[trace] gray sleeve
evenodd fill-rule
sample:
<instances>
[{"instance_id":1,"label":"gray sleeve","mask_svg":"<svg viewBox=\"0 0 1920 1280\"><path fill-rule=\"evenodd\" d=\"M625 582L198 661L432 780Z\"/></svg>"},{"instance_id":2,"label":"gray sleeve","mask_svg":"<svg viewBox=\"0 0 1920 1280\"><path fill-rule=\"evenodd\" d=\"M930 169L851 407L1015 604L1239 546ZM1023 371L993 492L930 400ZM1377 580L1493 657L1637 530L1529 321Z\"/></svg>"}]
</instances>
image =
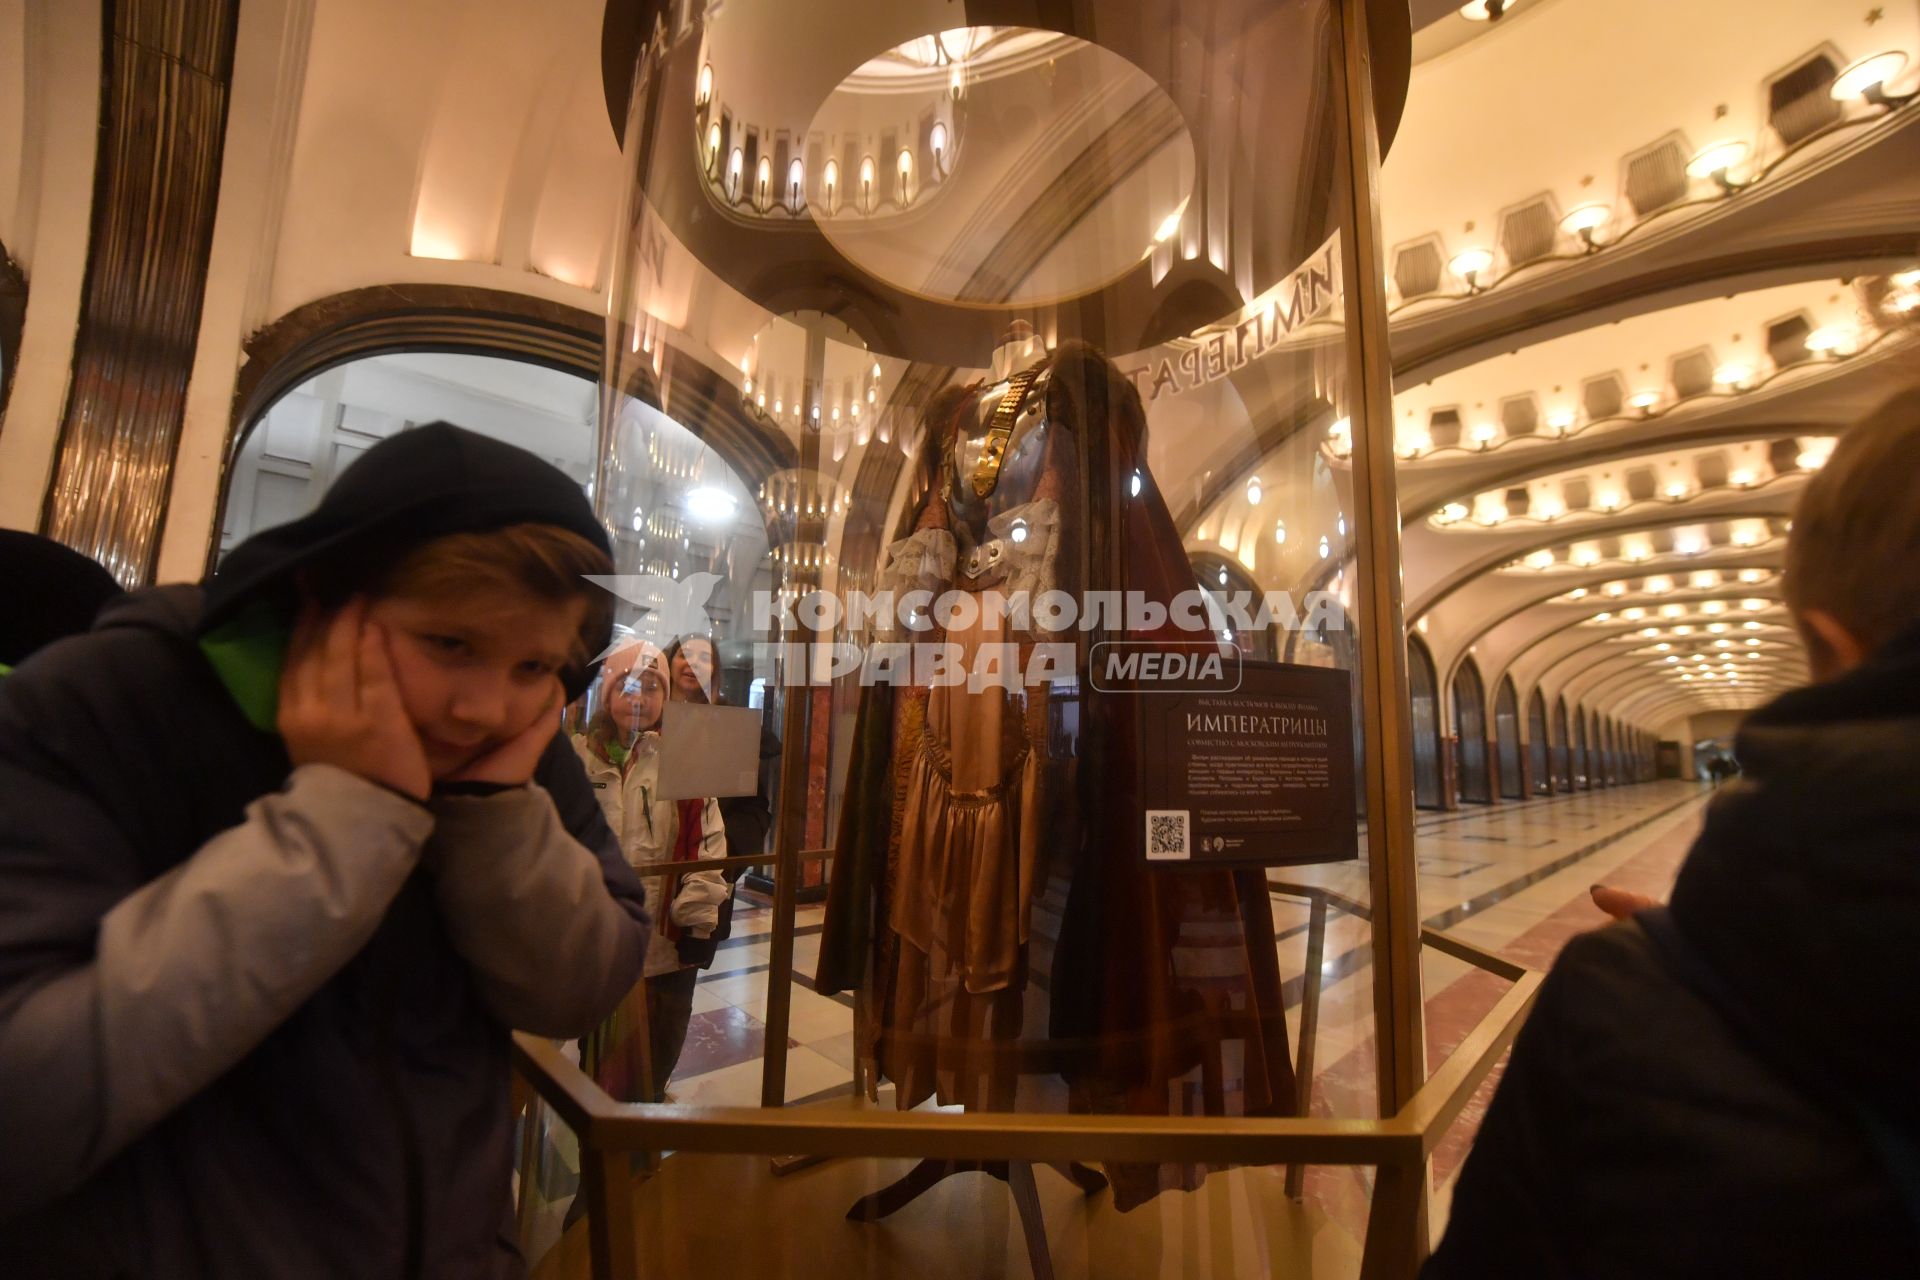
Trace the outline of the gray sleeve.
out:
<instances>
[{"instance_id":1,"label":"gray sleeve","mask_svg":"<svg viewBox=\"0 0 1920 1280\"><path fill-rule=\"evenodd\" d=\"M0 1215L69 1189L241 1059L364 947L414 866L434 820L426 809L337 767L310 764L293 770L284 789L249 804L243 822L213 838L177 867L118 899L100 918L91 958L42 973L44 980L16 987L0 1012L0 1128L10 1155L0 1158Z\"/></svg>"},{"instance_id":2,"label":"gray sleeve","mask_svg":"<svg viewBox=\"0 0 1920 1280\"><path fill-rule=\"evenodd\" d=\"M604 877L600 859L569 834L545 789L528 785L483 797L436 797L432 803L438 823L424 853L444 921L455 946L471 966L484 997L497 1018L514 1029L567 1039L592 1031L639 979L646 946L646 923L615 898Z\"/></svg>"}]
</instances>

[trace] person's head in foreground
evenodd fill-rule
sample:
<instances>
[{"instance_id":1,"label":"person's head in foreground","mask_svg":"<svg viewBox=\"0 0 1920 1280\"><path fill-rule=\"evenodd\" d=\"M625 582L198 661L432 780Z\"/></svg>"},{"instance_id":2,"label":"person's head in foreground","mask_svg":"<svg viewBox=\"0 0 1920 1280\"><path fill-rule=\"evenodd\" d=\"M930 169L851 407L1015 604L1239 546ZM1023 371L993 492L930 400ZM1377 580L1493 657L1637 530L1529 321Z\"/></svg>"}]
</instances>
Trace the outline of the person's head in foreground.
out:
<instances>
[{"instance_id":1,"label":"person's head in foreground","mask_svg":"<svg viewBox=\"0 0 1920 1280\"><path fill-rule=\"evenodd\" d=\"M644 891L627 867L556 713L584 689L611 630L611 599L584 577L611 571L608 539L577 483L533 454L443 423L386 438L344 470L308 516L256 534L231 551L206 584L144 588L107 607L89 631L44 646L0 683L0 1172L0 1276L502 1275L525 1271L502 1221L513 1170L509 1031L560 1040L590 1034L640 978L649 934Z\"/></svg>"},{"instance_id":2,"label":"person's head in foreground","mask_svg":"<svg viewBox=\"0 0 1920 1280\"><path fill-rule=\"evenodd\" d=\"M1805 644L1814 682L1833 679L1856 667L1883 648L1920 628L1920 391L1900 396L1841 437L1825 465L1810 478L1795 509L1786 551L1784 581L1786 601Z\"/></svg>"},{"instance_id":3,"label":"person's head in foreground","mask_svg":"<svg viewBox=\"0 0 1920 1280\"><path fill-rule=\"evenodd\" d=\"M51 642L86 631L103 607L123 594L118 583L103 565L52 539L24 531L0 530L0 593L9 603L0 616L0 676Z\"/></svg>"},{"instance_id":4,"label":"person's head in foreground","mask_svg":"<svg viewBox=\"0 0 1920 1280\"><path fill-rule=\"evenodd\" d=\"M612 571L607 540L584 497L569 478L514 448L441 423L410 430L381 443L347 469L310 516L252 537L227 556L209 585L206 628L213 636L291 621L288 667L332 653L350 655L361 680L389 679L422 750L430 782L491 774L489 757L526 735L530 747L569 696L586 688L589 660L599 652L611 627L611 597L585 579ZM318 660L307 693L319 697ZM291 678L281 694L302 692L301 681ZM420 791L415 783L385 778L403 790Z\"/></svg>"},{"instance_id":5,"label":"person's head in foreground","mask_svg":"<svg viewBox=\"0 0 1920 1280\"><path fill-rule=\"evenodd\" d=\"M1920 684L1920 390L1899 397L1844 433L1824 467L1808 478L1793 516L1785 557L1784 596L1808 653L1812 681L1749 713L1736 738L1740 772L1716 791L1672 890L1670 903L1569 941L1546 979L1457 1183L1447 1234L1425 1273L1428 1279L1475 1276L1920 1276L1920 1093L1913 1088L1920 1046Z\"/></svg>"}]
</instances>

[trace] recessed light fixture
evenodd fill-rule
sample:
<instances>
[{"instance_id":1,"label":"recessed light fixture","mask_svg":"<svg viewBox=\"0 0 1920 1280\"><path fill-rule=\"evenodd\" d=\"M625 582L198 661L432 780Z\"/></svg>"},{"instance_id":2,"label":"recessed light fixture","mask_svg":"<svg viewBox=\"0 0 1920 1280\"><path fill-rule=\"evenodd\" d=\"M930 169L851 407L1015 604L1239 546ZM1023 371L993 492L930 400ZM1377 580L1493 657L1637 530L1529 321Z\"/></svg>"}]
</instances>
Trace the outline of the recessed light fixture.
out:
<instances>
[{"instance_id":1,"label":"recessed light fixture","mask_svg":"<svg viewBox=\"0 0 1920 1280\"><path fill-rule=\"evenodd\" d=\"M1801 452L1796 456L1796 462L1802 469L1810 471L1817 470L1823 466L1831 455L1835 442L1831 439L1815 438L1803 440Z\"/></svg>"},{"instance_id":2,"label":"recessed light fixture","mask_svg":"<svg viewBox=\"0 0 1920 1280\"><path fill-rule=\"evenodd\" d=\"M1449 262L1449 269L1466 282L1470 292L1478 290L1478 276L1491 266L1494 260L1492 252L1476 247L1464 250L1454 256Z\"/></svg>"},{"instance_id":3,"label":"recessed light fixture","mask_svg":"<svg viewBox=\"0 0 1920 1280\"><path fill-rule=\"evenodd\" d=\"M1597 238L1600 232L1611 220L1613 210L1605 204L1594 203L1576 207L1561 219L1560 225L1563 230L1579 239L1590 251L1598 247Z\"/></svg>"},{"instance_id":4,"label":"recessed light fixture","mask_svg":"<svg viewBox=\"0 0 1920 1280\"><path fill-rule=\"evenodd\" d=\"M1726 140L1712 144L1696 153L1686 166L1686 172L1690 177L1711 179L1727 193L1737 190L1739 185L1730 178L1730 170L1746 159L1750 149L1746 141Z\"/></svg>"},{"instance_id":5,"label":"recessed light fixture","mask_svg":"<svg viewBox=\"0 0 1920 1280\"><path fill-rule=\"evenodd\" d=\"M1460 16L1470 21L1483 22L1496 21L1514 6L1519 0L1472 0L1459 9Z\"/></svg>"},{"instance_id":6,"label":"recessed light fixture","mask_svg":"<svg viewBox=\"0 0 1920 1280\"><path fill-rule=\"evenodd\" d=\"M1262 483L1257 475L1249 478L1246 487L1246 499L1249 505L1257 507L1261 504L1264 494Z\"/></svg>"},{"instance_id":7,"label":"recessed light fixture","mask_svg":"<svg viewBox=\"0 0 1920 1280\"><path fill-rule=\"evenodd\" d=\"M1287 537L1287 532L1284 520L1276 520L1274 535L1275 544L1285 544Z\"/></svg>"},{"instance_id":8,"label":"recessed light fixture","mask_svg":"<svg viewBox=\"0 0 1920 1280\"><path fill-rule=\"evenodd\" d=\"M1349 455L1352 449L1351 424L1350 418L1342 417L1330 424L1328 431L1329 439L1335 454L1342 457Z\"/></svg>"},{"instance_id":9,"label":"recessed light fixture","mask_svg":"<svg viewBox=\"0 0 1920 1280\"><path fill-rule=\"evenodd\" d=\"M1916 94L1888 94L1885 85L1899 76L1907 62L1907 54L1899 51L1888 51L1862 58L1842 70L1830 87L1830 96L1836 101L1846 101L1859 97L1873 104L1893 108L1912 100Z\"/></svg>"},{"instance_id":10,"label":"recessed light fixture","mask_svg":"<svg viewBox=\"0 0 1920 1280\"><path fill-rule=\"evenodd\" d=\"M1819 354L1833 355L1841 353L1852 346L1855 336L1853 329L1846 325L1836 324L1818 327L1805 338L1804 343L1807 350Z\"/></svg>"}]
</instances>

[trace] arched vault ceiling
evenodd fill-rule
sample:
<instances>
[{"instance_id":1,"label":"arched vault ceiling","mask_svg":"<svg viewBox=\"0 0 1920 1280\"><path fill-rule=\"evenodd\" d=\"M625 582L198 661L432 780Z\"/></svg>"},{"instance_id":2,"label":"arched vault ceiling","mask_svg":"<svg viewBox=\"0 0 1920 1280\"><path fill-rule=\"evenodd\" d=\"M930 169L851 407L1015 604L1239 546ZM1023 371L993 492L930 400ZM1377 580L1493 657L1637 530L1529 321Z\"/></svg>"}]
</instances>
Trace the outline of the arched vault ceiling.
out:
<instances>
[{"instance_id":1,"label":"arched vault ceiling","mask_svg":"<svg viewBox=\"0 0 1920 1280\"><path fill-rule=\"evenodd\" d=\"M1730 547L1693 559L1686 568L1639 576L1621 573L1618 567L1566 574L1488 574L1479 579L1440 609L1422 617L1419 624L1431 647L1452 657L1446 671L1470 654L1484 673L1496 677L1539 639L1605 611L1643 610L1655 620L1664 606L1696 599L1777 599L1780 594L1779 570L1780 546L1749 549ZM1662 579L1660 593L1646 592L1641 585L1654 575ZM1638 618L1622 617L1622 625L1647 625Z\"/></svg>"},{"instance_id":2,"label":"arched vault ceiling","mask_svg":"<svg viewBox=\"0 0 1920 1280\"><path fill-rule=\"evenodd\" d=\"M1859 285L1826 279L1776 287L1654 312L1508 352L1398 393L1394 399L1400 506L1409 524L1463 493L1665 445L1699 444L1761 434L1831 434L1920 377L1920 329L1865 301ZM1277 425L1261 433L1268 451L1209 472L1204 482L1180 488L1181 459L1219 460L1205 451L1155 453L1155 466L1166 493L1192 495L1175 513L1188 532L1209 517L1216 528L1242 515L1232 509L1251 474L1270 475L1293 435ZM1844 346L1811 357L1806 351L1782 351L1791 363L1778 364L1768 350L1769 326L1795 323L1848 340ZM1268 382L1235 379L1235 415L1266 423L1277 407ZM1732 373L1736 364L1751 371L1745 383L1699 387L1687 379L1701 368ZM1620 402L1614 414L1587 396L1590 383L1612 383ZM1433 413L1451 410L1459 416L1456 441L1435 435ZM1659 394L1658 403L1646 413L1625 402L1643 390ZM1325 442L1333 412L1323 408L1310 427ZM1332 466L1347 465L1329 452Z\"/></svg>"},{"instance_id":3,"label":"arched vault ceiling","mask_svg":"<svg viewBox=\"0 0 1920 1280\"><path fill-rule=\"evenodd\" d=\"M1383 167L1382 236L1390 249L1431 238L1445 261L1464 249L1485 248L1495 259L1478 283L1494 286L1465 305L1402 298L1394 339L1396 367L1421 377L1479 359L1484 343L1601 312L1652 289L1682 290L1808 263L1912 252L1915 180L1920 178L1920 124L1911 113L1895 121L1862 101L1820 109L1821 136L1793 142L1770 122L1768 81L1814 57L1825 57L1835 69L1882 49L1920 51L1920 10L1911 5L1856 9L1823 0L1517 0L1497 24L1442 17L1421 34L1422 47L1444 49L1449 25L1475 37L1433 58L1416 53L1407 118ZM1553 216L1596 204L1608 212L1598 237L1607 248L1576 268L1582 280L1553 279L1558 267L1513 263L1503 217L1539 199ZM1736 182L1759 181L1729 201L1704 177L1651 216L1636 212L1627 159L1673 138L1683 159L1722 140L1744 143L1748 150L1728 174ZM1555 246L1562 257L1582 248L1569 238ZM1465 292L1459 280L1438 292Z\"/></svg>"},{"instance_id":4,"label":"arched vault ceiling","mask_svg":"<svg viewBox=\"0 0 1920 1280\"><path fill-rule=\"evenodd\" d=\"M1854 7L1823 0L1589 0L1518 0L1502 22L1459 25L1483 33L1465 45L1417 64L1412 74L1409 113L1383 166L1383 185L1391 200L1381 219L1388 245L1441 231L1452 248L1466 247L1469 221L1487 238L1502 210L1545 190L1564 208L1619 198L1620 158L1673 131L1683 131L1696 148L1726 137L1754 141L1767 133L1767 99L1755 87L1814 52L1830 47L1844 63L1882 49L1920 47L1920 13L1911 5L1887 5L1871 27ZM1778 139L1756 144L1752 160L1763 163L1782 147Z\"/></svg>"}]
</instances>

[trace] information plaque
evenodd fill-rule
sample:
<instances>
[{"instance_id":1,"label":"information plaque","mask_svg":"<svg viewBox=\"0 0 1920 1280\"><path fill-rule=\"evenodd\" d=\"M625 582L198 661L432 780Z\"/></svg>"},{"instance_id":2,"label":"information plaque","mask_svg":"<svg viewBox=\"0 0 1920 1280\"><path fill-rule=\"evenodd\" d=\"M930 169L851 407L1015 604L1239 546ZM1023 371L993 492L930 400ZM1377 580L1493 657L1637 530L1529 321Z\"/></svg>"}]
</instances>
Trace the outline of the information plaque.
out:
<instances>
[{"instance_id":1,"label":"information plaque","mask_svg":"<svg viewBox=\"0 0 1920 1280\"><path fill-rule=\"evenodd\" d=\"M1277 866L1351 860L1359 853L1350 674L1342 670L1249 660L1243 663L1238 687L1231 690L1164 691L1144 695L1143 759L1152 763L1141 779L1145 858L1157 865L1229 864Z\"/></svg>"}]
</instances>

